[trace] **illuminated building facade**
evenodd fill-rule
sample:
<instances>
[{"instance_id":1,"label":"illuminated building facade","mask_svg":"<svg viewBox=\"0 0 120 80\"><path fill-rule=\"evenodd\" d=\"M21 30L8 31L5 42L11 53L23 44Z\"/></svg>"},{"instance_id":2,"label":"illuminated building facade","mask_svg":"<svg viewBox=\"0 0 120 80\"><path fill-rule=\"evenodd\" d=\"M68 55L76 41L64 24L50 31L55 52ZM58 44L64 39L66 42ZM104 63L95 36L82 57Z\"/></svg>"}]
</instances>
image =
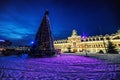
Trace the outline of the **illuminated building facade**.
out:
<instances>
[{"instance_id":1,"label":"illuminated building facade","mask_svg":"<svg viewBox=\"0 0 120 80\"><path fill-rule=\"evenodd\" d=\"M87 37L83 36L82 37L76 34L78 33L74 30L72 32L72 35L66 39L62 40L55 40L54 43L55 49L60 49L62 53L63 52L82 52L86 51L92 53L96 53L100 51L101 49L105 54L106 52L107 47L108 43L108 39L109 40L115 45L116 49L120 52L120 30L119 30L114 34L108 35L107 33L105 36L101 35L97 36L91 36Z\"/></svg>"}]
</instances>

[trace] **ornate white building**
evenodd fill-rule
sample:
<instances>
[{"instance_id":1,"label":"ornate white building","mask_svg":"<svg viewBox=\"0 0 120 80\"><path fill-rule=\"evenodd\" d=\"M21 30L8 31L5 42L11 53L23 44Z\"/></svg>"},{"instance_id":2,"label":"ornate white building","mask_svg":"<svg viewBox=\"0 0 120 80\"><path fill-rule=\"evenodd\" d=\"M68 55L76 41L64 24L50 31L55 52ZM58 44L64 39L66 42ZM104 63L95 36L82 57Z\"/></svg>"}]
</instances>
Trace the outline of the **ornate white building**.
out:
<instances>
[{"instance_id":1,"label":"ornate white building","mask_svg":"<svg viewBox=\"0 0 120 80\"><path fill-rule=\"evenodd\" d=\"M118 51L120 51L120 30L119 30L114 34L108 35L107 33L104 37L103 35L95 36L84 37L84 36L82 37L76 34L78 33L74 30L72 32L72 35L66 39L62 40L55 40L54 43L55 49L59 49L63 52L70 52L68 51L75 52L80 52L87 51L91 53L96 53L100 51L101 50L106 53L107 46L108 44L108 40L109 40L114 44Z\"/></svg>"}]
</instances>

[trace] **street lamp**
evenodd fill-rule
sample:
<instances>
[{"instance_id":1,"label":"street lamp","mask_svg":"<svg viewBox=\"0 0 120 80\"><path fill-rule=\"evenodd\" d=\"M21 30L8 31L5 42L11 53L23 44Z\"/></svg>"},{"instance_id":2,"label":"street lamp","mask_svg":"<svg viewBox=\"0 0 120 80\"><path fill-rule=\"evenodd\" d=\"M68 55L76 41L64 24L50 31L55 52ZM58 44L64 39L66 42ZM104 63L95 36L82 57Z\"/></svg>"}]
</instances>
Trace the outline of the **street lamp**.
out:
<instances>
[{"instance_id":1,"label":"street lamp","mask_svg":"<svg viewBox=\"0 0 120 80\"><path fill-rule=\"evenodd\" d=\"M85 45L85 56L89 56L87 54L87 49L86 51L87 45L86 43Z\"/></svg>"}]
</instances>

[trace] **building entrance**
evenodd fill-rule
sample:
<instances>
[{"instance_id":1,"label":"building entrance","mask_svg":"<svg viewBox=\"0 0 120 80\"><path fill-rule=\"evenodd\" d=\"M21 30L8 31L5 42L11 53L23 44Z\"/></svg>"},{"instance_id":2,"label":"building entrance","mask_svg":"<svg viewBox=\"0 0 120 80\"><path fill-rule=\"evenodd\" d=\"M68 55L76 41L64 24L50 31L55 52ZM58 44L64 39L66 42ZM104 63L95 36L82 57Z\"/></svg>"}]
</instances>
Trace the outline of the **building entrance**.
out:
<instances>
[{"instance_id":1,"label":"building entrance","mask_svg":"<svg viewBox=\"0 0 120 80\"><path fill-rule=\"evenodd\" d=\"M77 52L77 49L73 49L73 52Z\"/></svg>"}]
</instances>

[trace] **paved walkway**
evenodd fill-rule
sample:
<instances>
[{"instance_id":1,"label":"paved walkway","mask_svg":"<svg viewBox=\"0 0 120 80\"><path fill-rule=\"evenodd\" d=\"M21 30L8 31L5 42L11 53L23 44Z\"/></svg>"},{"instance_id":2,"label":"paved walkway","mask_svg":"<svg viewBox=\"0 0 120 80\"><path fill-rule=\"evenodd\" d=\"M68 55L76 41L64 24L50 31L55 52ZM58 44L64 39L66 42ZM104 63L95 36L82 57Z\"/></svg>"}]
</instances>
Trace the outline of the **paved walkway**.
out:
<instances>
[{"instance_id":1,"label":"paved walkway","mask_svg":"<svg viewBox=\"0 0 120 80\"><path fill-rule=\"evenodd\" d=\"M120 73L120 66L119 64L115 64L107 62L93 58L81 56L79 56L71 54L63 54L63 55L55 57L49 58L31 58L23 59L19 57L14 56L4 57L0 57L0 80L109 80L112 78L117 78L114 80L119 80L120 78L118 78Z\"/></svg>"}]
</instances>

